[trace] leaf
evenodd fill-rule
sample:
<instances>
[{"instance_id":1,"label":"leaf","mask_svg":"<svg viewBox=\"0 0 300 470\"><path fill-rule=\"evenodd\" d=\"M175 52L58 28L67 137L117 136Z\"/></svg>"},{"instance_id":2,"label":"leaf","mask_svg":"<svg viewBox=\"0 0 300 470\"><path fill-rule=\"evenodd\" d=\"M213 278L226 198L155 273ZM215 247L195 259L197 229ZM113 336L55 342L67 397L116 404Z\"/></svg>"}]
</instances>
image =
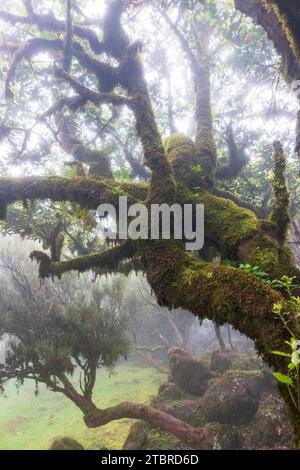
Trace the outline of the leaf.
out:
<instances>
[{"instance_id":1,"label":"leaf","mask_svg":"<svg viewBox=\"0 0 300 470\"><path fill-rule=\"evenodd\" d=\"M277 373L273 373L274 377L276 378L278 382L288 385L293 385L293 380L287 375L283 374L279 372L275 372Z\"/></svg>"},{"instance_id":2,"label":"leaf","mask_svg":"<svg viewBox=\"0 0 300 470\"><path fill-rule=\"evenodd\" d=\"M271 351L272 354L280 356L289 357L290 359L291 355L290 354L284 353L280 351Z\"/></svg>"},{"instance_id":3,"label":"leaf","mask_svg":"<svg viewBox=\"0 0 300 470\"><path fill-rule=\"evenodd\" d=\"M296 366L298 366L300 363L300 357L298 352L296 351L295 350L292 354L291 358L291 362Z\"/></svg>"}]
</instances>

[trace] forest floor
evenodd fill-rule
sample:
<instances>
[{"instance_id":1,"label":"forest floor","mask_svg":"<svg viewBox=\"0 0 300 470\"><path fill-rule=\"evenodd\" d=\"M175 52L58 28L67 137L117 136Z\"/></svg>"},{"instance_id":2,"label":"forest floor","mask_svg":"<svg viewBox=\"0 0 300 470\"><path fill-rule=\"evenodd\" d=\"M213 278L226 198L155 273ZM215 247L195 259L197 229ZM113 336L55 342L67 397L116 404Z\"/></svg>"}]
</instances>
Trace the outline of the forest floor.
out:
<instances>
[{"instance_id":1,"label":"forest floor","mask_svg":"<svg viewBox=\"0 0 300 470\"><path fill-rule=\"evenodd\" d=\"M82 415L75 405L62 395L49 391L44 387L40 387L38 397L34 396L35 386L33 382L28 381L17 391L13 383L8 384L6 391L7 397L0 395L0 450L18 450L25 449L29 450L48 449L53 439L58 436L67 435L78 441L87 449L100 449L104 447L111 449L121 449L127 436L132 420L124 420L112 422L104 427L96 429L87 429L82 419ZM105 371L99 371L94 392L94 400L98 407L106 407L115 405L125 400L133 400L137 402L147 402L156 395L159 385L165 380L165 376L161 374L154 369L137 367L130 364L126 364L118 367L111 376Z\"/></svg>"}]
</instances>

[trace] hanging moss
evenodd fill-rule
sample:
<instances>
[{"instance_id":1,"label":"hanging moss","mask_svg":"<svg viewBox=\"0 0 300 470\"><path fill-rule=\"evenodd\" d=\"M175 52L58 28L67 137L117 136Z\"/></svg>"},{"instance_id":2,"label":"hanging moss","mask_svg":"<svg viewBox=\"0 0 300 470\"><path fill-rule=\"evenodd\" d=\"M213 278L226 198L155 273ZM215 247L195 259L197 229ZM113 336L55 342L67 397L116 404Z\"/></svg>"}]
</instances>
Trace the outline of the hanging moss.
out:
<instances>
[{"instance_id":1,"label":"hanging moss","mask_svg":"<svg viewBox=\"0 0 300 470\"><path fill-rule=\"evenodd\" d=\"M51 261L47 254L40 251L34 250L30 255L31 260L36 260L39 264L39 277L42 281L43 280L47 278L50 277L51 273L50 264L51 266Z\"/></svg>"},{"instance_id":2,"label":"hanging moss","mask_svg":"<svg viewBox=\"0 0 300 470\"><path fill-rule=\"evenodd\" d=\"M117 271L121 263L129 259L133 259L137 254L138 246L138 242L134 243L133 241L129 240L120 245L109 249L106 251L89 255L82 256L66 261L52 261L46 253L38 251L33 251L30 255L31 259L36 260L39 264L39 276L42 280L51 276L61 277L62 274L71 271L76 271L81 273L90 270L101 270L107 273L113 273Z\"/></svg>"}]
</instances>

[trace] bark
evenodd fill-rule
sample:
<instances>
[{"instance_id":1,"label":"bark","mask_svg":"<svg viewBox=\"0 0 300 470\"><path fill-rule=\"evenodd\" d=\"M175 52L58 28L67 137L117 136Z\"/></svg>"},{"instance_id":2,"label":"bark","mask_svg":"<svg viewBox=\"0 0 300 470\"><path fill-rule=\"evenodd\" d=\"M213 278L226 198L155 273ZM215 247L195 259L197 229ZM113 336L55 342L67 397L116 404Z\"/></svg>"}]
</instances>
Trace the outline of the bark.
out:
<instances>
[{"instance_id":1,"label":"bark","mask_svg":"<svg viewBox=\"0 0 300 470\"><path fill-rule=\"evenodd\" d=\"M204 450L213 449L216 433L210 430L203 428L196 428L185 423L170 415L156 409L148 405L136 403L125 402L116 406L103 410L98 409L89 414L84 417L85 424L90 428L94 428L105 425L112 421L125 418L142 420L158 428L175 436L182 442L195 449Z\"/></svg>"},{"instance_id":2,"label":"bark","mask_svg":"<svg viewBox=\"0 0 300 470\"><path fill-rule=\"evenodd\" d=\"M221 351L225 351L226 349L226 347L222 337L220 325L219 327L215 322L214 324L214 329L216 334L217 340L218 340Z\"/></svg>"},{"instance_id":3,"label":"bark","mask_svg":"<svg viewBox=\"0 0 300 470\"><path fill-rule=\"evenodd\" d=\"M126 418L131 419L140 419L173 435L178 438L181 442L185 443L190 447L198 449L212 449L214 441L216 436L216 432L203 428L196 428L176 418L149 405L127 402L103 410L96 407L91 398L91 393L89 398L78 393L72 384L64 374L60 374L59 378L64 388L60 390L83 412L84 417L84 421L87 427L92 428L103 426L113 421Z\"/></svg>"},{"instance_id":4,"label":"bark","mask_svg":"<svg viewBox=\"0 0 300 470\"><path fill-rule=\"evenodd\" d=\"M232 342L232 338L230 325L226 325L227 332L228 336L228 341L231 349L234 350L235 350L235 348Z\"/></svg>"}]
</instances>

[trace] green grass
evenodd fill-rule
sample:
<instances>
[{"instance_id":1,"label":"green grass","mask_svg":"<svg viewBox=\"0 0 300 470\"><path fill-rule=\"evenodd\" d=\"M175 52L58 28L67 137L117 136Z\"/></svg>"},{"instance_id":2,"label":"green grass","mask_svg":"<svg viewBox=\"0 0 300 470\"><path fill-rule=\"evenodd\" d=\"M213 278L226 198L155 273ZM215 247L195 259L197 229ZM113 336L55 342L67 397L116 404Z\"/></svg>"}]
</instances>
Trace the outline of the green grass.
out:
<instances>
[{"instance_id":1,"label":"green grass","mask_svg":"<svg viewBox=\"0 0 300 470\"><path fill-rule=\"evenodd\" d=\"M77 440L87 449L98 449L105 447L112 449L121 449L133 421L127 419L116 421L97 429L89 429L84 425L81 412L76 406L61 394L48 391L45 387L41 387L38 397L34 396L34 383L27 381L18 393L13 383L8 384L6 388L7 398L0 396L0 449L16 450L27 449L48 449L54 437L63 435L67 435ZM131 400L137 402L149 402L149 399L156 395L158 386L166 378L153 369L128 366L124 365L117 368L115 373L109 377L108 373L104 371L99 371L94 392L94 400L98 407L112 406L126 400Z\"/></svg>"}]
</instances>

